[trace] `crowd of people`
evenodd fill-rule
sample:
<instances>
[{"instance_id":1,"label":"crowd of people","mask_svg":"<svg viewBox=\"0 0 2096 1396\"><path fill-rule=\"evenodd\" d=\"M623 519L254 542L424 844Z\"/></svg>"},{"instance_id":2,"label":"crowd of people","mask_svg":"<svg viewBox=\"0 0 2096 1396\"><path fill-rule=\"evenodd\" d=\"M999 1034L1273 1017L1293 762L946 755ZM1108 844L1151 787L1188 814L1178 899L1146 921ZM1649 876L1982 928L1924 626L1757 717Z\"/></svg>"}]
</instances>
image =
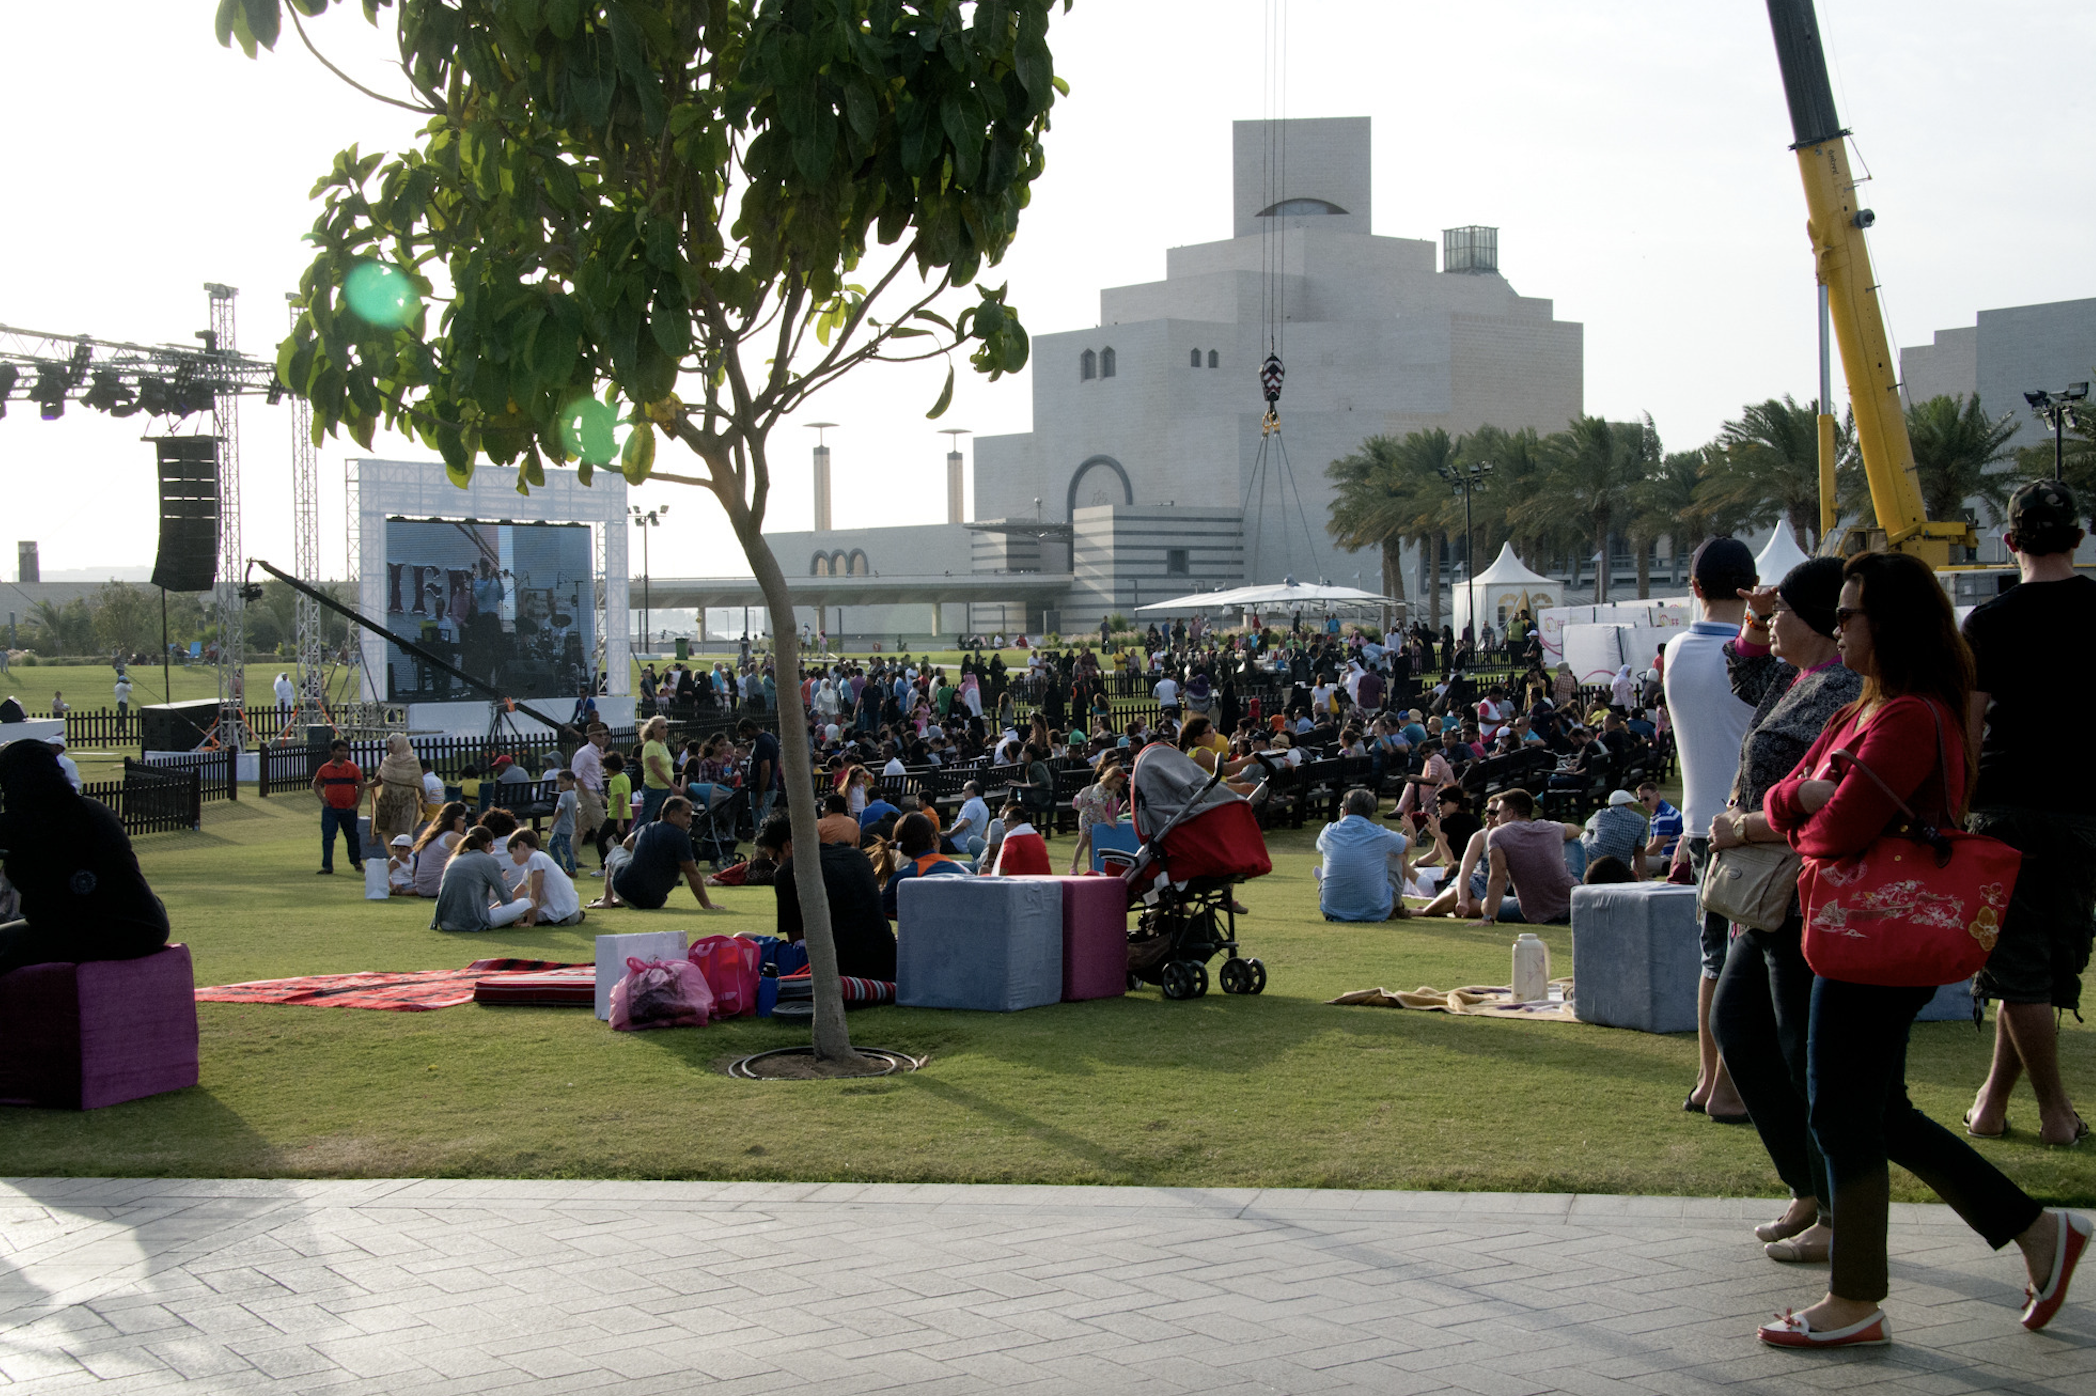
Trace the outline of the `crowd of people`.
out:
<instances>
[{"instance_id":1,"label":"crowd of people","mask_svg":"<svg viewBox=\"0 0 2096 1396\"><path fill-rule=\"evenodd\" d=\"M1826 1347L1887 1342L1889 1163L1930 1185L1994 1248L2019 1247L2030 1279L2021 1321L2034 1330L2050 1321L2093 1234L2087 1217L2042 1207L1968 1143L2009 1134L2011 1096L2028 1079L2038 1104L2037 1142L2071 1148L2088 1136L2058 1065L2058 1014L2075 1010L2096 927L2096 817L2060 803L2045 755L2062 706L2096 666L2069 638L2096 622L2096 581L2073 572L2080 506L2062 484L2041 481L2015 493L2007 536L2022 582L1960 621L1928 565L1901 553L1813 559L1765 580L1738 539L1711 539L1690 565L1695 620L1643 668L1626 663L1598 693L1546 668L1528 616L1476 638L1418 627L1387 639L1300 624L1220 634L1186 623L1069 647L1027 646L1024 665L975 650L950 665L899 655L808 662L797 697L822 803L815 847L841 974L892 980L898 890L912 878L1051 872L1059 816L1075 824L1067 869L1080 872L1128 808L1135 757L1162 742L1262 807L1307 759L1349 756L1367 764L1316 839L1319 910L1335 924L1451 914L1487 924L1565 922L1577 884L1658 880L1703 885L1697 1078L1682 1108L1755 1131L1791 1201L1755 1233L1772 1261L1829 1263L1827 1293L1758 1329L1773 1346ZM781 946L804 938L782 739L758 717L779 704L771 666L747 654L735 663L644 674L639 740L616 751L587 691L577 701L583 742L536 774L506 755L463 775L456 800L401 734L369 773L337 741L311 784L322 805L322 874L342 833L353 867L383 855L392 893L431 900L435 930L579 924L591 908L664 908L682 884L705 911L717 885L772 885ZM2005 841L2024 859L1974 995L1999 1004L1991 1066L1956 1134L1914 1108L1904 1081L1908 1030L1935 988L1856 982L1814 973L1794 874L1763 913L1711 908L1713 870L1852 859L1913 812ZM20 741L0 750L0 842L19 903L0 927L0 971L41 958L128 958L166 942L167 920L113 815L80 795L52 745ZM746 715L714 735L673 740L664 706L702 693ZM1516 675L1481 682L1466 671L1474 652L1511 643ZM505 796L544 782L553 790L542 836ZM1473 780L1487 762L1530 757L1522 784ZM1682 806L1664 799L1657 777L1679 757ZM1564 794L1596 806L1579 821L1551 817ZM755 856L728 859L745 827ZM576 880L604 881L586 907ZM368 803L372 848L356 832Z\"/></svg>"}]
</instances>

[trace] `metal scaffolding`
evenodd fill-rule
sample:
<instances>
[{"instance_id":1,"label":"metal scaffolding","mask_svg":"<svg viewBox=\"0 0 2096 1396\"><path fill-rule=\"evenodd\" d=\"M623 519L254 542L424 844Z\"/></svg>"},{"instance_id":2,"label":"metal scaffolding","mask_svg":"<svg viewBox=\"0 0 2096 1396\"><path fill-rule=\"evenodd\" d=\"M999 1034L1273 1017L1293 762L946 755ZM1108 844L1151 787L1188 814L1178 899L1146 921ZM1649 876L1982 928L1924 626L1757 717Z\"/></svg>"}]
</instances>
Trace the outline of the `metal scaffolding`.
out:
<instances>
[{"instance_id":1,"label":"metal scaffolding","mask_svg":"<svg viewBox=\"0 0 2096 1396\"><path fill-rule=\"evenodd\" d=\"M241 582L244 570L240 504L241 497L238 428L238 394L229 387L215 395L213 403L214 433L221 439L219 477L219 562L215 594L218 623L218 683L219 717L215 736L220 747L247 746L244 710L244 595ZM237 334L234 304L238 289L216 283L204 284L210 298L211 326L206 339L206 353L227 360L237 357Z\"/></svg>"},{"instance_id":2,"label":"metal scaffolding","mask_svg":"<svg viewBox=\"0 0 2096 1396\"><path fill-rule=\"evenodd\" d=\"M294 576L311 585L320 586L319 543L319 481L318 454L312 438L311 403L303 396L293 397L293 434ZM296 704L290 720L291 728L326 722L323 612L319 603L302 593L296 593ZM294 330L298 313L296 294L286 293Z\"/></svg>"}]
</instances>

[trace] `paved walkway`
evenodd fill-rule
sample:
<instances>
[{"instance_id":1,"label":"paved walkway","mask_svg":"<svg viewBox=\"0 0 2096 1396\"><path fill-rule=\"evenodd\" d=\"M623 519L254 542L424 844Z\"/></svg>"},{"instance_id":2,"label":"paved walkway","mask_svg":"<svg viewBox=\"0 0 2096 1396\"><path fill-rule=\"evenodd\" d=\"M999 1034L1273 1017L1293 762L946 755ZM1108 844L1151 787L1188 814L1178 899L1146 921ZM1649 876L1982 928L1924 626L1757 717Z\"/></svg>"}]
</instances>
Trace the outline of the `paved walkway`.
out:
<instances>
[{"instance_id":1,"label":"paved walkway","mask_svg":"<svg viewBox=\"0 0 2096 1396\"><path fill-rule=\"evenodd\" d=\"M1760 1349L1750 1333L1767 1311L1816 1298L1825 1270L1772 1265L1746 1233L1769 1203L1666 1198L1307 1191L582 1182L26 1180L0 1184L0 1394L95 1391L504 1393L861 1391L1081 1393L1372 1392L1601 1393L1822 1392L1869 1385L1884 1393L2096 1393L2096 1289L2038 1336L2015 1325L2020 1286L2014 1252L1994 1257L1942 1207L1895 1207L1893 1348L1796 1355Z\"/></svg>"}]
</instances>

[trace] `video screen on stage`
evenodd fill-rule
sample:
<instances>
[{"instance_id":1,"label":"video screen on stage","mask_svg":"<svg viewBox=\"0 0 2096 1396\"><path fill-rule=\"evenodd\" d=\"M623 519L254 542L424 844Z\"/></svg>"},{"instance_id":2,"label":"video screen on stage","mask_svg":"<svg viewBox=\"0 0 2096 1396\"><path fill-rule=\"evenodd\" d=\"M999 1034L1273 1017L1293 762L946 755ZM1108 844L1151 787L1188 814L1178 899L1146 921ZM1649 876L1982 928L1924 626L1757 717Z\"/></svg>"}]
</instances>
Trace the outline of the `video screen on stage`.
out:
<instances>
[{"instance_id":1,"label":"video screen on stage","mask_svg":"<svg viewBox=\"0 0 2096 1396\"><path fill-rule=\"evenodd\" d=\"M386 525L386 627L507 696L521 698L573 696L588 678L595 647L591 530L583 524L506 524L391 520ZM392 642L385 645L389 702L483 700L488 696Z\"/></svg>"}]
</instances>

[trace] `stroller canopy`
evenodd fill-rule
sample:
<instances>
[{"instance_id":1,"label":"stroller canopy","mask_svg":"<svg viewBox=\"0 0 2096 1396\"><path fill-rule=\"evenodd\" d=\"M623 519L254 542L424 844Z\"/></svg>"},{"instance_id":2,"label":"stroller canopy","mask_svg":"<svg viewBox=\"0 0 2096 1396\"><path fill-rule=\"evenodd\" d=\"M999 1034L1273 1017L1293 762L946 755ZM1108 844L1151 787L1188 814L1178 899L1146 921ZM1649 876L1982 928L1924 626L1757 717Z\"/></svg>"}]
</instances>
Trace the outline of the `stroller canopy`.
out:
<instances>
[{"instance_id":1,"label":"stroller canopy","mask_svg":"<svg viewBox=\"0 0 2096 1396\"><path fill-rule=\"evenodd\" d=\"M1210 773L1168 743L1153 742L1138 752L1131 774L1133 819L1137 836L1146 842L1156 839L1164 829L1230 803L1244 803L1243 797L1221 784L1210 786Z\"/></svg>"}]
</instances>

